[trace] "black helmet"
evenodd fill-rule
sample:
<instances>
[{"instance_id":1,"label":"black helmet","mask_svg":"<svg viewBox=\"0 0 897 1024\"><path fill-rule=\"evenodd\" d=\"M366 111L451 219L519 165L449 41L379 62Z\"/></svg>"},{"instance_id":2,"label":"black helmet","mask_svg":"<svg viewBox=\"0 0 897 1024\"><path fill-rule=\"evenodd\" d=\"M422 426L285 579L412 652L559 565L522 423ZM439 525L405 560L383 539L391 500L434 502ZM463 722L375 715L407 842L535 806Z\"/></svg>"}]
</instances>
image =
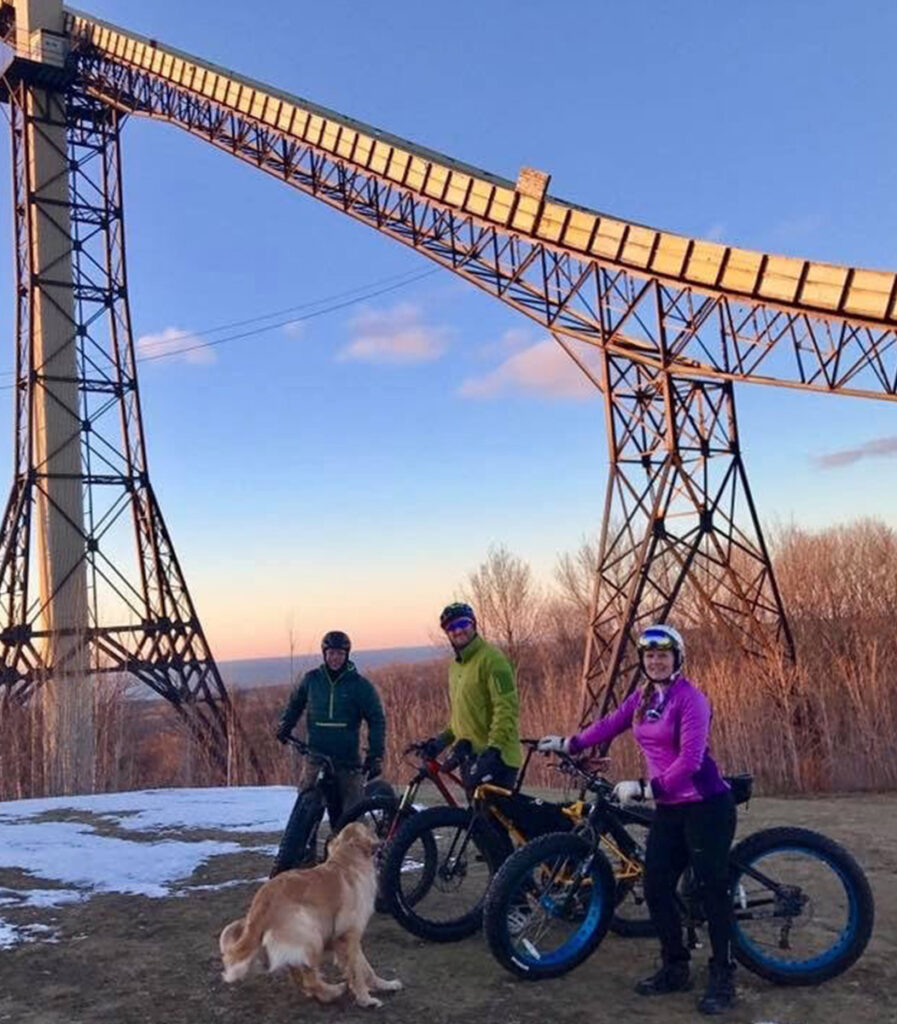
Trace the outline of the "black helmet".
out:
<instances>
[{"instance_id":1,"label":"black helmet","mask_svg":"<svg viewBox=\"0 0 897 1024\"><path fill-rule=\"evenodd\" d=\"M440 616L440 628L445 630L446 626L459 619L467 619L471 620L472 624L476 625L476 617L473 609L469 604L461 602L456 602L448 605L444 608Z\"/></svg>"},{"instance_id":2,"label":"black helmet","mask_svg":"<svg viewBox=\"0 0 897 1024\"><path fill-rule=\"evenodd\" d=\"M351 650L351 642L349 637L345 632L337 630L333 630L326 633L323 638L321 646L323 654L330 649L343 650L348 655Z\"/></svg>"}]
</instances>

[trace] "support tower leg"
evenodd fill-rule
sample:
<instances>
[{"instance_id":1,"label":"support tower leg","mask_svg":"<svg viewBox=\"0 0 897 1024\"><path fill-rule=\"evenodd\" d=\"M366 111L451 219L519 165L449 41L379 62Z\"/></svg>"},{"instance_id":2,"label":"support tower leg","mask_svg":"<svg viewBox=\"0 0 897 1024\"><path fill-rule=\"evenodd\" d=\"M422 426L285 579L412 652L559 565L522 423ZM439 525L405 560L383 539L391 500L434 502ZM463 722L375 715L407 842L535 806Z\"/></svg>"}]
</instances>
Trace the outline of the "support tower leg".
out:
<instances>
[{"instance_id":1,"label":"support tower leg","mask_svg":"<svg viewBox=\"0 0 897 1024\"><path fill-rule=\"evenodd\" d=\"M591 618L584 665L583 722L605 714L629 694L639 679L635 639L644 626L669 619L678 626L708 631L715 641L755 655L783 654L793 660L793 642L745 472L740 449L732 382L681 377L605 350L601 353L610 467Z\"/></svg>"}]
</instances>

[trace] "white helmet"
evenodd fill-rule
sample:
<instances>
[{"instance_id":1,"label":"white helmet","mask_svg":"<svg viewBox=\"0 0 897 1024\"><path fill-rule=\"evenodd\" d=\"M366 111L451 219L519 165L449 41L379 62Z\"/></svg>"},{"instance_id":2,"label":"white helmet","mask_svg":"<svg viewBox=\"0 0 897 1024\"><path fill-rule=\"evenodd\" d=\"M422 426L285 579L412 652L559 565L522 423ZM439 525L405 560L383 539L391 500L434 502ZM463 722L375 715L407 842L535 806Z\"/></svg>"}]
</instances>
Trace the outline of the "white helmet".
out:
<instances>
[{"instance_id":1,"label":"white helmet","mask_svg":"<svg viewBox=\"0 0 897 1024\"><path fill-rule=\"evenodd\" d=\"M654 650L671 650L674 655L674 673L679 671L685 659L685 646L683 638L677 630L668 624L656 624L647 627L642 631L638 639L637 645L640 663L643 663L643 655L645 651Z\"/></svg>"}]
</instances>

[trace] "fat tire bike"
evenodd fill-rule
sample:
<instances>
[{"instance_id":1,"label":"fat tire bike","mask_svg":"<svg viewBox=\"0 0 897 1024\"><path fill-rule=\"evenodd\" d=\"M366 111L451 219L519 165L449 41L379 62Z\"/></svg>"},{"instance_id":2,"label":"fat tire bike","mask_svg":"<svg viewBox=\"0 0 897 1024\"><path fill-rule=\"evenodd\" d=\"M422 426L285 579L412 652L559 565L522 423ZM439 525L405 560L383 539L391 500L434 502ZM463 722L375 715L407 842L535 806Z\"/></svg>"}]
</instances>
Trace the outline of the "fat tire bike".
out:
<instances>
[{"instance_id":1,"label":"fat tire bike","mask_svg":"<svg viewBox=\"0 0 897 1024\"><path fill-rule=\"evenodd\" d=\"M484 933L494 957L518 978L533 980L558 976L576 967L596 949L610 925L611 910L629 895L620 889L644 876L644 849L629 831L634 820L649 824L654 812L647 807L622 807L611 800L612 783L574 759L560 754L563 769L580 777L594 799L582 822L571 833L544 836L514 852L497 873L488 893L484 913ZM872 933L875 903L866 876L854 857L838 843L816 831L795 827L774 827L758 831L733 844L729 858L733 913L732 953L735 959L751 972L779 985L814 985L841 974L861 956ZM697 932L705 923L700 891L689 868L685 870L676 894L690 946L697 945ZM727 777L737 805L750 798L752 775Z\"/></svg>"},{"instance_id":2,"label":"fat tire bike","mask_svg":"<svg viewBox=\"0 0 897 1024\"><path fill-rule=\"evenodd\" d=\"M272 873L299 867L311 867L326 860L328 842L339 828L339 823L325 822L327 795L337 784L336 778L337 770L333 760L328 756L311 750L307 743L294 736L289 736L287 742L291 745L317 769L314 779L299 794L282 835ZM392 788L385 780L377 779L366 782L364 799L395 799ZM342 812L341 818L345 817L351 807ZM362 772L360 767L352 771Z\"/></svg>"},{"instance_id":3,"label":"fat tire bike","mask_svg":"<svg viewBox=\"0 0 897 1024\"><path fill-rule=\"evenodd\" d=\"M469 936L480 930L486 893L493 877L514 848L544 833L569 829L578 822L585 806L581 801L556 803L529 796L520 791L537 740L522 740L528 754L512 789L485 783L474 788L469 807L438 806L423 810L403 822L386 848L380 871L380 891L388 910L403 927L416 936L435 942L452 942Z\"/></svg>"}]
</instances>

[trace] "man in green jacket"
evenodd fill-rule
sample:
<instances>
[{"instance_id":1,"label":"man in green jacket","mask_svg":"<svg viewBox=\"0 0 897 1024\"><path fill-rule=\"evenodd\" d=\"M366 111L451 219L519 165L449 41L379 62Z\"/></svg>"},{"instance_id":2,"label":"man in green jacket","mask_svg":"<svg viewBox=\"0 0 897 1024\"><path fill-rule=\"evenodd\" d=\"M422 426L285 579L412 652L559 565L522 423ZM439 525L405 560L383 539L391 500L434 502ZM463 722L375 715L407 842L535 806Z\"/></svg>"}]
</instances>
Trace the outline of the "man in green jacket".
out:
<instances>
[{"instance_id":1,"label":"man in green jacket","mask_svg":"<svg viewBox=\"0 0 897 1024\"><path fill-rule=\"evenodd\" d=\"M489 644L478 634L475 614L470 604L454 603L444 608L439 621L454 650L455 658L449 669L450 723L443 732L427 741L426 753L435 756L453 742L459 755L471 754L476 758L466 778L471 789L484 782L511 788L522 763L522 750L519 737L519 705L514 670L500 650Z\"/></svg>"},{"instance_id":2,"label":"man in green jacket","mask_svg":"<svg viewBox=\"0 0 897 1024\"><path fill-rule=\"evenodd\" d=\"M325 799L330 823L334 825L343 812L360 799L363 791L363 776L369 781L381 775L385 748L385 717L379 696L373 684L359 673L349 659L351 640L343 631L329 631L322 639L323 664L305 674L293 691L279 722L276 738L285 744L302 715L306 714L308 744L312 752L330 757L335 767L334 784L322 795L313 788L318 770L316 765L307 762L295 808L287 825L274 873L295 866L294 861L302 855L303 835L291 836L291 825L302 816L297 813L301 803L310 799ZM362 764L359 751L361 721L367 724L367 754Z\"/></svg>"}]
</instances>

